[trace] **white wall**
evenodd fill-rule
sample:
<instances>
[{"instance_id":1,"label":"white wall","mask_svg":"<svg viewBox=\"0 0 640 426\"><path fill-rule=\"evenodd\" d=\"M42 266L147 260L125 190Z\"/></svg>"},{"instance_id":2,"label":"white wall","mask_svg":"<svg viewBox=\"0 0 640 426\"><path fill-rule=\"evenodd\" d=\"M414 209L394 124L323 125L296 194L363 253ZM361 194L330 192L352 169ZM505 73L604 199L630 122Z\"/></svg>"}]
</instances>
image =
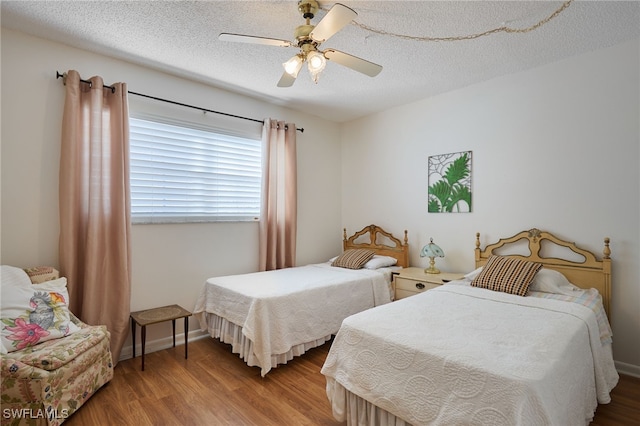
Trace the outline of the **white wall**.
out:
<instances>
[{"instance_id":1,"label":"white wall","mask_svg":"<svg viewBox=\"0 0 640 426\"><path fill-rule=\"evenodd\" d=\"M639 79L639 42L631 42L575 57L525 72L506 76L364 118L343 126L343 186L342 209L343 223L350 227L364 222L379 223L396 233L408 228L412 265L426 266L427 260L419 257L420 248L432 237L444 250L447 256L436 263L445 271L468 271L473 269L475 233L480 231L482 246L536 226L601 255L604 237L610 237L613 263L612 318L614 333L614 356L619 366L640 375L640 274ZM473 151L473 213L427 214L427 156L468 150Z\"/></svg>"},{"instance_id":2,"label":"white wall","mask_svg":"<svg viewBox=\"0 0 640 426\"><path fill-rule=\"evenodd\" d=\"M341 250L342 230L340 216L340 148L338 125L301 112L279 107L139 66L26 35L2 28L1 228L1 263L19 266L40 265L58 266L58 173L62 110L64 101L64 87L61 79L55 79L56 71L78 70L83 78L101 75L107 83L126 81L130 90L223 112L260 119L271 117L293 122L306 131L297 134L299 199L297 260L299 264L324 261ZM134 225L132 231L132 261L133 275L131 309L136 310L177 303L191 310L205 279L212 276L257 270L257 223L215 223L210 224L154 225ZM260 124L219 116L162 104L151 105L130 95L131 112L141 107L163 109L186 119L211 120L219 125L246 132L260 132ZM169 323L149 327L148 341L169 336L172 330ZM198 329L197 321L191 321L190 330ZM128 340L122 354L130 353Z\"/></svg>"}]
</instances>

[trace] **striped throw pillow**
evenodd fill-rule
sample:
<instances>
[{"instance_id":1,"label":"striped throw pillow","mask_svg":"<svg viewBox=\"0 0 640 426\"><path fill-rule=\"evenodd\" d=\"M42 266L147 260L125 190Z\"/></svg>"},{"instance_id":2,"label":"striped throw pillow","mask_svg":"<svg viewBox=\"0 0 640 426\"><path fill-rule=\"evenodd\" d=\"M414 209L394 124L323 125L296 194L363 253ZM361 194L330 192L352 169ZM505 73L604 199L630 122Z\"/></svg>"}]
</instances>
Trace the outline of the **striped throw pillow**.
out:
<instances>
[{"instance_id":1,"label":"striped throw pillow","mask_svg":"<svg viewBox=\"0 0 640 426\"><path fill-rule=\"evenodd\" d=\"M332 266L345 268L352 269L361 269L365 264L368 261L374 256L374 251L367 249L349 249L344 252L339 256L332 262Z\"/></svg>"},{"instance_id":2,"label":"striped throw pillow","mask_svg":"<svg viewBox=\"0 0 640 426\"><path fill-rule=\"evenodd\" d=\"M52 280L59 279L59 271L54 268L50 266L39 266L35 267L30 267L24 269L27 274L30 278L33 284L37 284Z\"/></svg>"},{"instance_id":3,"label":"striped throw pillow","mask_svg":"<svg viewBox=\"0 0 640 426\"><path fill-rule=\"evenodd\" d=\"M540 263L527 261L514 258L494 255L490 257L482 270L477 277L472 280L471 285L476 287L513 294L521 296L525 296L534 277L538 271L543 266Z\"/></svg>"}]
</instances>

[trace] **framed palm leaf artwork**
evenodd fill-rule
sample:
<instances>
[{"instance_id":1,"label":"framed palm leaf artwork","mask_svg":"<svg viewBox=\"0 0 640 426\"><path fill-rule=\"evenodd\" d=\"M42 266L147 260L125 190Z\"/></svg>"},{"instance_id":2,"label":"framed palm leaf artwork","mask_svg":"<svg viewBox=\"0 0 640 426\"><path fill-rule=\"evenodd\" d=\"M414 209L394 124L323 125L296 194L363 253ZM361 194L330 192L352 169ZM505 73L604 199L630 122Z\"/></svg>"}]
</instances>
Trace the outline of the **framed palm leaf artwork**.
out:
<instances>
[{"instance_id":1,"label":"framed palm leaf artwork","mask_svg":"<svg viewBox=\"0 0 640 426\"><path fill-rule=\"evenodd\" d=\"M471 170L472 151L461 152L429 156L428 161L428 212L433 213L447 213L472 212Z\"/></svg>"}]
</instances>

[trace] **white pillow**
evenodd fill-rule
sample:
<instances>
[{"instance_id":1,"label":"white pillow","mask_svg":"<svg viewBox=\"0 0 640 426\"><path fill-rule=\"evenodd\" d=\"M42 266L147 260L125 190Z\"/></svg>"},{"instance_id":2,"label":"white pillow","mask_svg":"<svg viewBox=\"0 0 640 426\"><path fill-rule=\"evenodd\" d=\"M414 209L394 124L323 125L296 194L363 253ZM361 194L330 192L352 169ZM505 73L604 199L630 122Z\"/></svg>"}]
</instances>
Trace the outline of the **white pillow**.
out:
<instances>
[{"instance_id":1,"label":"white pillow","mask_svg":"<svg viewBox=\"0 0 640 426\"><path fill-rule=\"evenodd\" d=\"M3 265L1 286L2 298L0 305L1 309L0 334L2 345L6 351L11 352L33 346L44 341L60 338L79 330L77 326L71 321L67 305L69 297L66 285L66 278L61 278L34 285L32 285L26 273L22 271L27 278L27 282L21 279L18 271L7 269L7 275L10 279L5 280L5 268Z\"/></svg>"},{"instance_id":2,"label":"white pillow","mask_svg":"<svg viewBox=\"0 0 640 426\"><path fill-rule=\"evenodd\" d=\"M483 267L480 267L470 272L465 275L464 276L465 279L472 280L478 276L481 271L482 271Z\"/></svg>"},{"instance_id":3,"label":"white pillow","mask_svg":"<svg viewBox=\"0 0 640 426\"><path fill-rule=\"evenodd\" d=\"M0 282L2 286L2 296L5 297L5 288L10 288L14 286L19 286L26 287L31 285L30 279L27 273L23 269L8 265L0 265ZM0 338L0 353L5 354L8 352ZM0 316L4 316L1 312Z\"/></svg>"},{"instance_id":4,"label":"white pillow","mask_svg":"<svg viewBox=\"0 0 640 426\"><path fill-rule=\"evenodd\" d=\"M365 269L376 269L386 267L393 266L397 263L397 259L393 257L388 256L374 255L373 258L366 262L364 266Z\"/></svg>"},{"instance_id":5,"label":"white pillow","mask_svg":"<svg viewBox=\"0 0 640 426\"><path fill-rule=\"evenodd\" d=\"M581 289L569 282L563 274L557 271L542 267L537 273L530 284L529 291L534 291L557 294L574 295L576 291L580 291Z\"/></svg>"},{"instance_id":6,"label":"white pillow","mask_svg":"<svg viewBox=\"0 0 640 426\"><path fill-rule=\"evenodd\" d=\"M8 265L0 265L0 274L2 286L3 291L5 288L10 288L15 286L29 287L32 283L27 273L23 269L16 267Z\"/></svg>"}]
</instances>

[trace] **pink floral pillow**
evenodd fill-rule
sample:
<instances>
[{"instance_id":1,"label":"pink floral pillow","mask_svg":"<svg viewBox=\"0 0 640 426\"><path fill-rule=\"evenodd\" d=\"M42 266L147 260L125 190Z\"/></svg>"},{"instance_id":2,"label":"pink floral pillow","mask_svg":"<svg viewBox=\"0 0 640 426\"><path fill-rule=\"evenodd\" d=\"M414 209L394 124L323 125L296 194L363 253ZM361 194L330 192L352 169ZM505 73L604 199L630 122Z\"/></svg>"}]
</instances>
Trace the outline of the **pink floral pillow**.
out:
<instances>
[{"instance_id":1,"label":"pink floral pillow","mask_svg":"<svg viewBox=\"0 0 640 426\"><path fill-rule=\"evenodd\" d=\"M60 278L32 286L29 276L23 270L2 264L2 290L0 330L3 351L11 352L33 346L44 341L61 338L80 329L71 321L67 305L69 298L66 286L66 278Z\"/></svg>"}]
</instances>

